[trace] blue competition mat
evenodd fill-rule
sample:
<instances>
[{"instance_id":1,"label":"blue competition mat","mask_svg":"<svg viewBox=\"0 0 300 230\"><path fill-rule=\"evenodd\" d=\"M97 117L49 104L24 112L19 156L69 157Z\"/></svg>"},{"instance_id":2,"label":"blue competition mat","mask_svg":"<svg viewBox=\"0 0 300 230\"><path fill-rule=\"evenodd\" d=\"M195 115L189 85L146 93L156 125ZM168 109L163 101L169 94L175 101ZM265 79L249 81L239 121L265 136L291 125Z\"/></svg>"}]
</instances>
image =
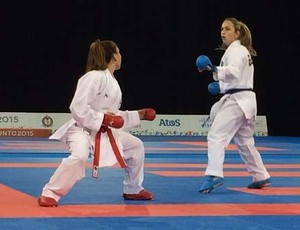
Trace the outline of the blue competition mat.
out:
<instances>
[{"instance_id":1,"label":"blue competition mat","mask_svg":"<svg viewBox=\"0 0 300 230\"><path fill-rule=\"evenodd\" d=\"M197 191L202 183L207 161L207 145L205 137L140 137L144 142L146 153L144 186L155 194L155 201L123 201L122 194L123 169L116 167L100 168L100 178L96 179L91 177L91 158L87 161L86 177L76 184L72 189L69 194L61 199L57 208L43 208L38 206L36 200L40 194L43 186L49 179L63 158L68 156L67 146L61 143L42 138L23 139L7 138L0 139L0 191L1 195L0 228L5 229L156 229L266 229L300 229L300 137L255 137L256 145L272 178L272 183L270 187L254 191L246 188L251 179L233 144L229 146L226 152L224 168L225 184L208 194L202 194Z\"/></svg>"}]
</instances>

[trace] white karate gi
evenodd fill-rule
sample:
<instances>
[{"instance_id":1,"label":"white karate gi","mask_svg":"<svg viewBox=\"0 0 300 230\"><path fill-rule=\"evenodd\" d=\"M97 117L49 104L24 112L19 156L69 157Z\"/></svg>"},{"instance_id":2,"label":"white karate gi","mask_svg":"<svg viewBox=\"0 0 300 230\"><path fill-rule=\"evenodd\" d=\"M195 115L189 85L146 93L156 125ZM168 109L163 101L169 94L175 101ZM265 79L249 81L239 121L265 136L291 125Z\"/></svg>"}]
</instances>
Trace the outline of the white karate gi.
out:
<instances>
[{"instance_id":1,"label":"white karate gi","mask_svg":"<svg viewBox=\"0 0 300 230\"><path fill-rule=\"evenodd\" d=\"M100 129L105 112L112 112L123 117L125 122L122 129L111 129L121 154L127 165L125 169L125 177L123 183L123 192L129 194L137 194L143 189L142 184L144 177L144 146L142 141L138 138L125 131L125 130L140 124L140 120L138 111L120 111L119 109L121 104L122 96L121 90L117 81L107 68L105 71L90 71L80 78L78 82L76 91L70 106L72 118L56 131L50 138L59 140L66 143L69 146L70 156L62 160L60 165L43 189L42 194L44 196L53 198L57 201L63 196L67 194L74 185L85 176L85 164L90 152L93 152L96 132ZM100 167L111 166L118 162L111 146L107 133L101 133L100 154Z\"/></svg>"},{"instance_id":2,"label":"white karate gi","mask_svg":"<svg viewBox=\"0 0 300 230\"><path fill-rule=\"evenodd\" d=\"M253 135L255 130L255 121L257 112L256 97L255 93L251 91L244 91L231 94L226 94L217 102L211 107L210 117L213 122L208 134L208 165L204 175L223 177L223 167L225 155L225 150L232 139L237 146L238 152L245 163L248 171L254 181L259 181L264 180L270 177L264 165L260 154L255 147ZM241 45L239 40L236 40L227 48L214 75L214 79L219 82L221 93L224 93L230 89L244 88L253 89L253 82L254 68L251 57L247 49Z\"/></svg>"}]
</instances>

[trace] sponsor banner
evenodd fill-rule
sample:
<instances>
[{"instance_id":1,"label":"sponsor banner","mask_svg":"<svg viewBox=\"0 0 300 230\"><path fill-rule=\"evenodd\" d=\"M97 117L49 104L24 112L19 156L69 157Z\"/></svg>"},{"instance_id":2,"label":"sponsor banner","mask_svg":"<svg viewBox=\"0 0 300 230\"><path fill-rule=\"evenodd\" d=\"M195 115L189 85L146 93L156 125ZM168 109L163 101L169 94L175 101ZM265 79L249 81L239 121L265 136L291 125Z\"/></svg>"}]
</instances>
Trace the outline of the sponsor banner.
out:
<instances>
[{"instance_id":1,"label":"sponsor banner","mask_svg":"<svg viewBox=\"0 0 300 230\"><path fill-rule=\"evenodd\" d=\"M142 121L140 125L128 131L137 136L206 136L211 125L211 122L208 115L161 115L159 114L154 121ZM16 136L20 135L27 136L49 136L54 132L62 125L71 118L70 113L2 113L0 115L0 126L1 136ZM268 136L266 116L257 116L255 135L258 136Z\"/></svg>"},{"instance_id":2,"label":"sponsor banner","mask_svg":"<svg viewBox=\"0 0 300 230\"><path fill-rule=\"evenodd\" d=\"M208 115L157 115L156 119L150 122L148 121L142 121L140 126L130 130L131 133L138 136L140 135L169 136L207 136L209 129L211 125L211 121ZM267 123L265 116L258 116L256 123L255 136L268 136Z\"/></svg>"}]
</instances>

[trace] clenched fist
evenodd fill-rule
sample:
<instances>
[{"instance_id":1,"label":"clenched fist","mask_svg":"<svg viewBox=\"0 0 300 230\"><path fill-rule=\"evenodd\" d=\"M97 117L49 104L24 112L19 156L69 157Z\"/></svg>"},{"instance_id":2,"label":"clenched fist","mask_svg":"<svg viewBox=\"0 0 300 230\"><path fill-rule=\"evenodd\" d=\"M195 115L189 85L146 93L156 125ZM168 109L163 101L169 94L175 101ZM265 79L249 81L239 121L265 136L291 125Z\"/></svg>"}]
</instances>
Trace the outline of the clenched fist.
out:
<instances>
[{"instance_id":1,"label":"clenched fist","mask_svg":"<svg viewBox=\"0 0 300 230\"><path fill-rule=\"evenodd\" d=\"M154 109L150 108L146 108L138 110L139 114L141 120L145 120L152 121L156 118L156 111Z\"/></svg>"},{"instance_id":2,"label":"clenched fist","mask_svg":"<svg viewBox=\"0 0 300 230\"><path fill-rule=\"evenodd\" d=\"M122 116L115 115L112 113L107 113L105 114L104 115L104 116L102 124L103 126L107 126L115 128L121 128L124 124L124 120Z\"/></svg>"}]
</instances>

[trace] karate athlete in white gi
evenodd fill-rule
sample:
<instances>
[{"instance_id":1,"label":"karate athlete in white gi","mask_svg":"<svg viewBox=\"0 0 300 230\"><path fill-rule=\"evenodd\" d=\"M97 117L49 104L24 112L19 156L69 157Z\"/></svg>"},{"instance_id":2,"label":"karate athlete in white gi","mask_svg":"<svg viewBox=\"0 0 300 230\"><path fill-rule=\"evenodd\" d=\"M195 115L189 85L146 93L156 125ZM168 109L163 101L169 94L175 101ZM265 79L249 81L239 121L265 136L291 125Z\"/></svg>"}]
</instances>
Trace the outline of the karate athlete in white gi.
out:
<instances>
[{"instance_id":1,"label":"karate athlete in white gi","mask_svg":"<svg viewBox=\"0 0 300 230\"><path fill-rule=\"evenodd\" d=\"M138 138L127 132L130 128L139 125L141 120L154 120L156 115L155 111L150 108L142 109L134 111L119 111L122 99L121 90L117 81L114 76L114 71L121 68L121 56L118 46L112 41L101 41L98 39L91 44L88 56L86 72L79 80L77 86L75 94L71 103L70 108L72 118L56 131L50 138L60 140L68 145L70 153L69 157L63 159L60 165L49 180L42 189L42 193L38 200L38 204L43 207L51 207L58 206L58 201L69 192L72 187L85 176L85 166L89 153L97 150L99 155L94 160L93 177L97 177L97 173L98 167L112 166L118 162L124 168L125 176L123 183L123 198L127 200L153 200L155 195L143 188L142 184L144 179L144 164L145 154L143 142Z\"/></svg>"},{"instance_id":2,"label":"karate athlete in white gi","mask_svg":"<svg viewBox=\"0 0 300 230\"><path fill-rule=\"evenodd\" d=\"M246 25L234 18L228 18L223 21L221 29L221 36L223 43L221 48L225 48L225 52L218 67L214 66L211 62L208 57L199 56L196 62L199 72L206 70L213 72L213 77L216 82L211 83L208 88L212 93L217 91L225 95L211 107L210 118L213 121L207 137L208 145L208 164L205 173L205 180L198 192L205 193L209 193L215 188L222 185L224 182L223 167L225 155L225 150L232 139L237 146L239 155L246 165L248 172L253 179L252 183L248 185L248 189L259 189L270 185L271 181L270 176L264 165L260 154L255 147L255 142L253 137L255 129L255 121L257 113L256 94L253 92L254 68L251 56L256 56L256 52L252 46L252 40L250 31Z\"/></svg>"}]
</instances>

